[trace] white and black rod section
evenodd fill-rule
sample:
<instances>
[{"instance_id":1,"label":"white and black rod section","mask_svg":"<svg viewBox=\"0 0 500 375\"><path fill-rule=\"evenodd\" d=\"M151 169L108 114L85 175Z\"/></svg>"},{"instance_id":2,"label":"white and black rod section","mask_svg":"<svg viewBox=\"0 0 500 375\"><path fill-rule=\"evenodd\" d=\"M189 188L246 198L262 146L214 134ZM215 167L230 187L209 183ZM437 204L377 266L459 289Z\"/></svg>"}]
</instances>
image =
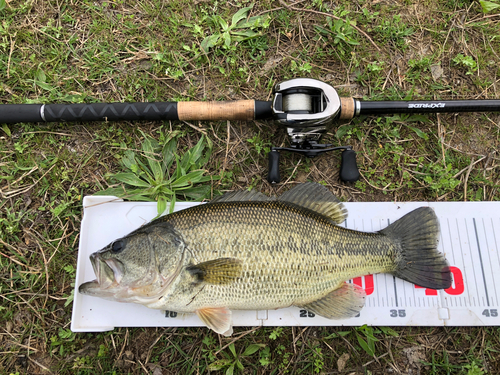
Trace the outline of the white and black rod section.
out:
<instances>
[{"instance_id":1,"label":"white and black rod section","mask_svg":"<svg viewBox=\"0 0 500 375\"><path fill-rule=\"evenodd\" d=\"M410 114L415 113L448 113L471 112L495 112L500 111L500 100L491 99L469 100L439 100L427 101L423 100L419 101L362 101L352 98L341 98L341 108L340 119L349 119L363 115L377 115L406 113Z\"/></svg>"},{"instance_id":2,"label":"white and black rod section","mask_svg":"<svg viewBox=\"0 0 500 375\"><path fill-rule=\"evenodd\" d=\"M236 100L234 101L180 102L159 102L149 103L145 102L131 103L101 103L79 104L0 104L0 123L8 124L26 122L72 122L77 121L81 122L96 121L132 121L143 120L147 121L168 120L183 120L187 121L198 120L241 120L248 121L256 119L272 118L271 102L251 100Z\"/></svg>"}]
</instances>

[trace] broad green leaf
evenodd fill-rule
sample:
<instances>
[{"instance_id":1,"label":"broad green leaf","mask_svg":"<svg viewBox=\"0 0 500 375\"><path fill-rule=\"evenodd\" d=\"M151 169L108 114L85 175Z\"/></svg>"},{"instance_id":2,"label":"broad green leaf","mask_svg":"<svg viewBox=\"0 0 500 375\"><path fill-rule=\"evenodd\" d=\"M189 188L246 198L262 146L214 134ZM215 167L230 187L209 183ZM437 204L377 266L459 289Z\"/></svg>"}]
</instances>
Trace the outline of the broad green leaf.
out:
<instances>
[{"instance_id":1,"label":"broad green leaf","mask_svg":"<svg viewBox=\"0 0 500 375\"><path fill-rule=\"evenodd\" d=\"M256 27L267 28L269 25L271 20L269 15L264 15L262 16L255 16L251 17L247 20L239 23L238 24L235 28L241 29L242 28L258 28Z\"/></svg>"},{"instance_id":2,"label":"broad green leaf","mask_svg":"<svg viewBox=\"0 0 500 375\"><path fill-rule=\"evenodd\" d=\"M265 347L265 344L252 344L246 348L242 355L245 356L249 356L253 354L261 348Z\"/></svg>"},{"instance_id":3,"label":"broad green leaf","mask_svg":"<svg viewBox=\"0 0 500 375\"><path fill-rule=\"evenodd\" d=\"M219 17L219 22L221 26L223 31L225 32L229 30L229 27L227 23L224 19L220 18Z\"/></svg>"},{"instance_id":4,"label":"broad green leaf","mask_svg":"<svg viewBox=\"0 0 500 375\"><path fill-rule=\"evenodd\" d=\"M105 195L121 197L124 193L125 195L126 190L125 190L122 185L121 187L109 188L105 190L94 193L94 195Z\"/></svg>"},{"instance_id":5,"label":"broad green leaf","mask_svg":"<svg viewBox=\"0 0 500 375\"><path fill-rule=\"evenodd\" d=\"M170 184L164 183L155 187L154 190L157 193L161 195L164 194L168 195L172 195L175 193L169 188L171 187Z\"/></svg>"},{"instance_id":6,"label":"broad green leaf","mask_svg":"<svg viewBox=\"0 0 500 375\"><path fill-rule=\"evenodd\" d=\"M481 0L479 1L482 7L484 13L488 13L498 8L500 8L500 4L499 3L495 3L490 1Z\"/></svg>"},{"instance_id":7,"label":"broad green leaf","mask_svg":"<svg viewBox=\"0 0 500 375\"><path fill-rule=\"evenodd\" d=\"M177 149L177 140L178 139L174 138L168 141L164 146L162 152L163 158L163 162L162 166L164 173L165 176L169 176L169 169L170 169L175 158L175 152Z\"/></svg>"},{"instance_id":8,"label":"broad green leaf","mask_svg":"<svg viewBox=\"0 0 500 375\"><path fill-rule=\"evenodd\" d=\"M226 375L233 375L234 371L234 364L232 364L226 371Z\"/></svg>"},{"instance_id":9,"label":"broad green leaf","mask_svg":"<svg viewBox=\"0 0 500 375\"><path fill-rule=\"evenodd\" d=\"M198 183L205 172L204 170L197 170L199 171L194 171L182 176L174 181L173 182L170 186L173 190L178 189L184 187L191 186L195 183Z\"/></svg>"},{"instance_id":10,"label":"broad green leaf","mask_svg":"<svg viewBox=\"0 0 500 375\"><path fill-rule=\"evenodd\" d=\"M187 151L186 152L182 157L179 164L179 161L177 164L177 168L181 168L184 171L188 171L193 164L192 162L193 158L193 151L192 149Z\"/></svg>"},{"instance_id":11,"label":"broad green leaf","mask_svg":"<svg viewBox=\"0 0 500 375\"><path fill-rule=\"evenodd\" d=\"M211 185L201 185L199 186L194 186L188 189L180 191L179 193L184 197L185 200L189 200L200 201L206 197L207 197L211 189Z\"/></svg>"},{"instance_id":12,"label":"broad green leaf","mask_svg":"<svg viewBox=\"0 0 500 375\"><path fill-rule=\"evenodd\" d=\"M125 196L122 197L131 201L137 201L152 202L153 200L150 196L149 194L143 195L145 194L139 194L135 195L131 194L129 194Z\"/></svg>"},{"instance_id":13,"label":"broad green leaf","mask_svg":"<svg viewBox=\"0 0 500 375\"><path fill-rule=\"evenodd\" d=\"M330 335L324 338L324 340L327 340L335 338L342 337L349 335L352 332L350 331L341 331L339 332L333 333Z\"/></svg>"},{"instance_id":14,"label":"broad green leaf","mask_svg":"<svg viewBox=\"0 0 500 375\"><path fill-rule=\"evenodd\" d=\"M387 335L393 336L395 337L399 337L399 336L398 332L394 331L392 328L388 327L387 327L382 326L378 328Z\"/></svg>"},{"instance_id":15,"label":"broad green leaf","mask_svg":"<svg viewBox=\"0 0 500 375\"><path fill-rule=\"evenodd\" d=\"M189 161L190 165L197 165L197 163L200 159L202 156L203 152L205 148L205 138L203 135L198 142L191 150L190 160Z\"/></svg>"},{"instance_id":16,"label":"broad green leaf","mask_svg":"<svg viewBox=\"0 0 500 375\"><path fill-rule=\"evenodd\" d=\"M229 48L231 43L231 36L229 32L230 31L225 31L227 32L224 32L222 36L223 36L224 44L226 48Z\"/></svg>"},{"instance_id":17,"label":"broad green leaf","mask_svg":"<svg viewBox=\"0 0 500 375\"><path fill-rule=\"evenodd\" d=\"M173 213L174 211L176 200L176 195L174 194L171 198L169 209L169 213Z\"/></svg>"},{"instance_id":18,"label":"broad green leaf","mask_svg":"<svg viewBox=\"0 0 500 375\"><path fill-rule=\"evenodd\" d=\"M155 149L158 145L156 141L142 132L140 131L144 137L144 141L142 143L142 148L144 155L148 162L148 164L153 175L154 181L159 182L163 180L163 174L162 167L160 161L156 160L156 156Z\"/></svg>"},{"instance_id":19,"label":"broad green leaf","mask_svg":"<svg viewBox=\"0 0 500 375\"><path fill-rule=\"evenodd\" d=\"M353 124L349 125L346 125L342 126L337 129L336 136L337 138L341 138L345 136L354 126Z\"/></svg>"},{"instance_id":20,"label":"broad green leaf","mask_svg":"<svg viewBox=\"0 0 500 375\"><path fill-rule=\"evenodd\" d=\"M253 8L253 3L251 6L242 8L235 13L232 18L231 28L235 27L239 22L247 17L249 11Z\"/></svg>"},{"instance_id":21,"label":"broad green leaf","mask_svg":"<svg viewBox=\"0 0 500 375\"><path fill-rule=\"evenodd\" d=\"M175 155L176 159L176 166L175 175L173 178L177 179L185 175L186 173L185 168L183 168L179 160L179 159L178 155Z\"/></svg>"},{"instance_id":22,"label":"broad green leaf","mask_svg":"<svg viewBox=\"0 0 500 375\"><path fill-rule=\"evenodd\" d=\"M97 192L96 191L95 195L108 195L131 200L147 201L151 201L154 199L149 198L149 189L142 189L144 188L136 189L127 189L123 186L119 186L121 187L109 188L103 191Z\"/></svg>"},{"instance_id":23,"label":"broad green leaf","mask_svg":"<svg viewBox=\"0 0 500 375\"><path fill-rule=\"evenodd\" d=\"M250 30L245 30L247 31L239 32L233 32L233 39L236 41L241 41L250 39L261 35L261 33Z\"/></svg>"},{"instance_id":24,"label":"broad green leaf","mask_svg":"<svg viewBox=\"0 0 500 375\"><path fill-rule=\"evenodd\" d=\"M244 370L244 366L241 363L239 359L237 359L235 363L237 368L241 370Z\"/></svg>"},{"instance_id":25,"label":"broad green leaf","mask_svg":"<svg viewBox=\"0 0 500 375\"><path fill-rule=\"evenodd\" d=\"M158 197L157 210L157 217L164 213L167 207L167 201L166 197L162 196L160 196Z\"/></svg>"},{"instance_id":26,"label":"broad green leaf","mask_svg":"<svg viewBox=\"0 0 500 375\"><path fill-rule=\"evenodd\" d=\"M3 126L2 124L2 128L9 138L10 136L11 138L11 133L10 128L6 125L8 124L4 124ZM0 0L1 1L3 0Z\"/></svg>"},{"instance_id":27,"label":"broad green leaf","mask_svg":"<svg viewBox=\"0 0 500 375\"><path fill-rule=\"evenodd\" d=\"M229 365L232 361L229 359L220 359L222 360L218 360L208 365L207 369L210 371L218 371Z\"/></svg>"},{"instance_id":28,"label":"broad green leaf","mask_svg":"<svg viewBox=\"0 0 500 375\"><path fill-rule=\"evenodd\" d=\"M420 138L427 140L429 139L428 135L424 132L417 128L407 125L407 127L414 131Z\"/></svg>"},{"instance_id":29,"label":"broad green leaf","mask_svg":"<svg viewBox=\"0 0 500 375\"><path fill-rule=\"evenodd\" d=\"M117 179L117 180L133 186L139 187L143 187L147 188L151 185L141 179L136 175L133 173L121 172L123 173L118 173L113 176Z\"/></svg>"},{"instance_id":30,"label":"broad green leaf","mask_svg":"<svg viewBox=\"0 0 500 375\"><path fill-rule=\"evenodd\" d=\"M74 289L73 289L70 294L67 298L65 303L64 306L65 307L66 307L72 303L74 299ZM1 0L0 0L0 4L1 2Z\"/></svg>"},{"instance_id":31,"label":"broad green leaf","mask_svg":"<svg viewBox=\"0 0 500 375\"><path fill-rule=\"evenodd\" d=\"M50 91L54 88L53 87L46 83L41 81L35 81L36 85L40 87L45 90Z\"/></svg>"},{"instance_id":32,"label":"broad green leaf","mask_svg":"<svg viewBox=\"0 0 500 375\"><path fill-rule=\"evenodd\" d=\"M207 164L210 159L212 152L213 147L213 143L208 136L205 139L206 144L206 148L202 151L204 151L204 156L201 157L197 163L197 168L202 168Z\"/></svg>"},{"instance_id":33,"label":"broad green leaf","mask_svg":"<svg viewBox=\"0 0 500 375\"><path fill-rule=\"evenodd\" d=\"M371 356L374 356L374 351L363 338L359 335L357 335L358 342L360 345L365 351L365 352Z\"/></svg>"},{"instance_id":34,"label":"broad green leaf","mask_svg":"<svg viewBox=\"0 0 500 375\"><path fill-rule=\"evenodd\" d=\"M0 0L0 11L3 11L6 7L6 1L4 0Z\"/></svg>"},{"instance_id":35,"label":"broad green leaf","mask_svg":"<svg viewBox=\"0 0 500 375\"><path fill-rule=\"evenodd\" d=\"M58 217L64 210L72 204L69 202L64 202L62 203L61 203L52 209L50 210L54 217Z\"/></svg>"},{"instance_id":36,"label":"broad green leaf","mask_svg":"<svg viewBox=\"0 0 500 375\"><path fill-rule=\"evenodd\" d=\"M201 43L201 48L206 52L208 52L211 47L214 47L217 43L221 35L222 34L214 34L205 38Z\"/></svg>"},{"instance_id":37,"label":"broad green leaf","mask_svg":"<svg viewBox=\"0 0 500 375\"><path fill-rule=\"evenodd\" d=\"M237 356L235 348L234 343L231 343L229 346L229 348L232 353L235 359Z\"/></svg>"},{"instance_id":38,"label":"broad green leaf","mask_svg":"<svg viewBox=\"0 0 500 375\"><path fill-rule=\"evenodd\" d=\"M121 164L134 172L138 171L137 170L137 163L135 159L135 154L133 151L129 150L128 150L124 152L124 155L121 160ZM135 168L132 166L135 165ZM134 168L135 170L135 171L133 170Z\"/></svg>"},{"instance_id":39,"label":"broad green leaf","mask_svg":"<svg viewBox=\"0 0 500 375\"><path fill-rule=\"evenodd\" d=\"M36 71L35 76L35 80L38 81L37 84L40 82L46 82L46 76L43 70L40 69Z\"/></svg>"},{"instance_id":40,"label":"broad green leaf","mask_svg":"<svg viewBox=\"0 0 500 375\"><path fill-rule=\"evenodd\" d=\"M205 146L205 138L203 135L198 142L193 148L186 152L181 162L181 166L188 171L194 165L197 170L201 165L198 163L202 157Z\"/></svg>"},{"instance_id":41,"label":"broad green leaf","mask_svg":"<svg viewBox=\"0 0 500 375\"><path fill-rule=\"evenodd\" d=\"M139 167L138 175L148 181L151 186L155 181L155 180L149 168L141 159L142 158L137 158L136 160Z\"/></svg>"}]
</instances>

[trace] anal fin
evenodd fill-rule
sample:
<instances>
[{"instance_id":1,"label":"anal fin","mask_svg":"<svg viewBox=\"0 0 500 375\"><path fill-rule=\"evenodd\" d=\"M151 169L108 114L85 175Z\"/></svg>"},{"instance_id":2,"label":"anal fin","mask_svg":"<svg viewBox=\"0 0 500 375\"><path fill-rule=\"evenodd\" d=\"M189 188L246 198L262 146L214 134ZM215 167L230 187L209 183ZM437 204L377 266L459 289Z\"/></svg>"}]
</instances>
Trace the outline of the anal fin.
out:
<instances>
[{"instance_id":1,"label":"anal fin","mask_svg":"<svg viewBox=\"0 0 500 375\"><path fill-rule=\"evenodd\" d=\"M231 336L233 332L232 325L232 315L231 310L225 307L218 308L205 308L197 310L196 311L197 316L210 328L216 332L225 336Z\"/></svg>"},{"instance_id":2,"label":"anal fin","mask_svg":"<svg viewBox=\"0 0 500 375\"><path fill-rule=\"evenodd\" d=\"M302 306L301 307L318 315L331 319L344 319L353 317L357 315L364 305L366 294L362 288L354 284L344 283L341 287L331 292L323 298Z\"/></svg>"}]
</instances>

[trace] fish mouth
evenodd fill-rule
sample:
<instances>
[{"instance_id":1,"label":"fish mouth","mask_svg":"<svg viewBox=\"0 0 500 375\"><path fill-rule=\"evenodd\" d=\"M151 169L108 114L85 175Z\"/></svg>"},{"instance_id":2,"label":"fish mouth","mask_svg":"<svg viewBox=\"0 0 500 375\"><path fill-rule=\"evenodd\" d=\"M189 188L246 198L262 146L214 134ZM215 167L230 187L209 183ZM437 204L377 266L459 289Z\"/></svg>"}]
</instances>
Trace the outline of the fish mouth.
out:
<instances>
[{"instance_id":1,"label":"fish mouth","mask_svg":"<svg viewBox=\"0 0 500 375\"><path fill-rule=\"evenodd\" d=\"M119 284L123 276L123 266L121 262L114 259L102 259L99 253L92 253L90 259L96 278L95 280L81 284L79 288L79 293L92 295L101 294L105 290L113 289L119 286Z\"/></svg>"}]
</instances>

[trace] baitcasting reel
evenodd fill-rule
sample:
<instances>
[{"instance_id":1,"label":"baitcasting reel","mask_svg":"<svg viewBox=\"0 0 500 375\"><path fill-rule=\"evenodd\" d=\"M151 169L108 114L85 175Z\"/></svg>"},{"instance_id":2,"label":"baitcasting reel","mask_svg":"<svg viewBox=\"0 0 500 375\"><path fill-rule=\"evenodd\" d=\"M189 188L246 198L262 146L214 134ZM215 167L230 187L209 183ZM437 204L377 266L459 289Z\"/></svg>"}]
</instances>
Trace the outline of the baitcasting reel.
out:
<instances>
[{"instance_id":1,"label":"baitcasting reel","mask_svg":"<svg viewBox=\"0 0 500 375\"><path fill-rule=\"evenodd\" d=\"M350 108L355 109L352 104L356 103L351 98L341 99L333 87L323 82L313 79L299 78L280 83L275 86L272 107L274 119L279 126L286 128L291 144L290 148L280 147L273 147L268 156L269 160L268 182L275 183L280 182L279 165L280 151L287 151L302 154L311 158L333 150L344 150L341 157L340 180L347 182L353 182L358 180L360 175L357 167L355 154L351 146L331 147L331 144L319 144L320 138L336 118L342 118L341 107L344 113ZM352 114L346 118L353 118ZM345 102L343 106L341 102Z\"/></svg>"}]
</instances>

